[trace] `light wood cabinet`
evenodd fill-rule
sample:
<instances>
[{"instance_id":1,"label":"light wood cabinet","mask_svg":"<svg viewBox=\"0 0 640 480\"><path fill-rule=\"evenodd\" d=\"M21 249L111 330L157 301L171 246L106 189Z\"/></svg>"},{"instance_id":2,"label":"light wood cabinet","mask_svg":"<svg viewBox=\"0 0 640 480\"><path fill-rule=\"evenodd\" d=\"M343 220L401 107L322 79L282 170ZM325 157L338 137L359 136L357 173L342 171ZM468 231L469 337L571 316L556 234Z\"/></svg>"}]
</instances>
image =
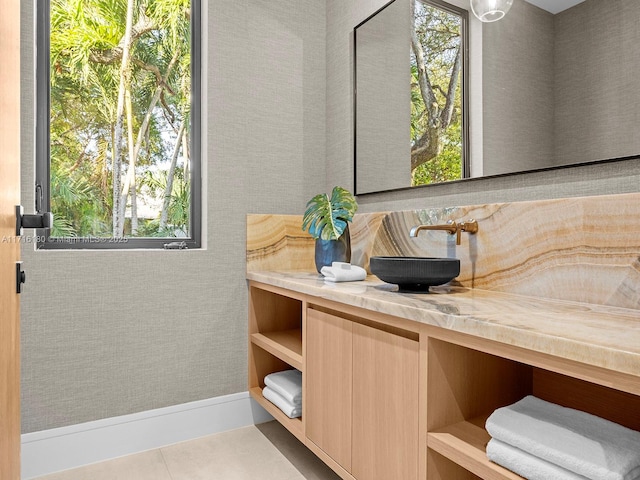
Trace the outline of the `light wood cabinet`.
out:
<instances>
[{"instance_id":1,"label":"light wood cabinet","mask_svg":"<svg viewBox=\"0 0 640 480\"><path fill-rule=\"evenodd\" d=\"M385 480L394 479L417 480L419 468L419 424L418 420L419 404L419 344L417 340L360 324L353 324L353 419L352 450L352 474L358 479Z\"/></svg>"},{"instance_id":2,"label":"light wood cabinet","mask_svg":"<svg viewBox=\"0 0 640 480\"><path fill-rule=\"evenodd\" d=\"M345 480L522 480L519 476L489 461L484 450L490 438L484 427L487 418L497 408L513 403L530 394L548 401L594 414L636 430L640 430L640 375L619 372L381 313L262 283L250 282L249 335L249 387L251 395L277 419ZM293 367L303 371L303 418L290 420L261 395L265 374Z\"/></svg>"},{"instance_id":3,"label":"light wood cabinet","mask_svg":"<svg viewBox=\"0 0 640 480\"><path fill-rule=\"evenodd\" d=\"M358 323L366 319L353 318L345 319L340 316L308 308L306 328L306 436L356 479L385 480L392 478L414 480L418 479L418 412L419 408L418 389L418 366L419 346L416 333L398 331L391 333L384 330L385 326Z\"/></svg>"},{"instance_id":4,"label":"light wood cabinet","mask_svg":"<svg viewBox=\"0 0 640 480\"><path fill-rule=\"evenodd\" d=\"M353 326L352 322L339 317L315 310L309 309L307 314L306 329L307 348L306 353L306 383L305 394L306 436L347 471L351 470L353 369L353 347L352 336Z\"/></svg>"}]
</instances>

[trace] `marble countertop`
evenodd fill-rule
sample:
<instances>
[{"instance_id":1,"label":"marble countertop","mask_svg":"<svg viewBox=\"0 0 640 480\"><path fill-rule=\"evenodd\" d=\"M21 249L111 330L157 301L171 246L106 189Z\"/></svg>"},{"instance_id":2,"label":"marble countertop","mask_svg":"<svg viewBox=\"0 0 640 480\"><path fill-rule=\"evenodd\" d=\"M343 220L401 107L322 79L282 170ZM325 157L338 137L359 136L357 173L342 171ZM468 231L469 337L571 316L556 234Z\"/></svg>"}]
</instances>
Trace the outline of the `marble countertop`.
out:
<instances>
[{"instance_id":1,"label":"marble countertop","mask_svg":"<svg viewBox=\"0 0 640 480\"><path fill-rule=\"evenodd\" d=\"M396 286L380 281L376 276L369 276L365 281L333 284L316 273L295 271L284 272L268 271L247 272L247 279L330 300L504 343L640 377L640 310L525 296L486 290L449 286L433 287L429 294L399 293Z\"/></svg>"}]
</instances>

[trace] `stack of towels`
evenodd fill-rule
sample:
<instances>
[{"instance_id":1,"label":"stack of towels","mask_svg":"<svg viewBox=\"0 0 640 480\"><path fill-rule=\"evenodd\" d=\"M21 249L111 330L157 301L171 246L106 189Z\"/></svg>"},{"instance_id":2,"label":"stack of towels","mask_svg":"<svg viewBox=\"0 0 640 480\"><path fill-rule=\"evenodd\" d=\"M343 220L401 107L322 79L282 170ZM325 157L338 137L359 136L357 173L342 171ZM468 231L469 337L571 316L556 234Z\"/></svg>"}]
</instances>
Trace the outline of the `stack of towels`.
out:
<instances>
[{"instance_id":1,"label":"stack of towels","mask_svg":"<svg viewBox=\"0 0 640 480\"><path fill-rule=\"evenodd\" d=\"M550 403L533 396L528 396L512 405L497 409L487 420L486 429L491 436L486 451L490 460L530 480L635 480L640 479L640 433L591 414Z\"/></svg>"},{"instance_id":2,"label":"stack of towels","mask_svg":"<svg viewBox=\"0 0 640 480\"><path fill-rule=\"evenodd\" d=\"M302 414L302 373L295 369L273 373L268 375L264 378L265 387L263 389L263 396L277 407L290 418L300 417Z\"/></svg>"}]
</instances>

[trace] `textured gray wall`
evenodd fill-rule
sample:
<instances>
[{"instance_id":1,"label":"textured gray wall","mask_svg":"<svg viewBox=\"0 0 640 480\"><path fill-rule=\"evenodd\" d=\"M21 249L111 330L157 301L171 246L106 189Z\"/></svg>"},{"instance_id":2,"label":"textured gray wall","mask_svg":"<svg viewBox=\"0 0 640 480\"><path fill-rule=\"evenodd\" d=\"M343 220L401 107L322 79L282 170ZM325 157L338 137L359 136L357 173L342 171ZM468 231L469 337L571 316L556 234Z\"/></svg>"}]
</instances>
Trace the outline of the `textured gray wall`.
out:
<instances>
[{"instance_id":1,"label":"textured gray wall","mask_svg":"<svg viewBox=\"0 0 640 480\"><path fill-rule=\"evenodd\" d=\"M516 1L503 20L493 23L483 24L483 129L484 135L483 148L483 175L490 175L541 168L553 164L554 58L554 40L553 15L524 1Z\"/></svg>"},{"instance_id":2,"label":"textured gray wall","mask_svg":"<svg viewBox=\"0 0 640 480\"><path fill-rule=\"evenodd\" d=\"M640 159L577 167L550 171L490 178L477 179L392 192L359 196L360 212L367 212L489 203L511 201L636 192L640 191ZM385 3L377 0L327 0L327 188L339 184L348 188L353 186L353 129L351 61L353 57L351 32L353 27ZM611 111L610 115L617 115L616 111Z\"/></svg>"},{"instance_id":3,"label":"textured gray wall","mask_svg":"<svg viewBox=\"0 0 640 480\"><path fill-rule=\"evenodd\" d=\"M499 22L483 25L484 157L484 175L635 155L640 151L640 136L636 133L640 122L640 62L635 60L640 39L640 4L635 0L588 0L555 16L526 2L515 2L509 14Z\"/></svg>"},{"instance_id":4,"label":"textured gray wall","mask_svg":"<svg viewBox=\"0 0 640 480\"><path fill-rule=\"evenodd\" d=\"M364 193L401 188L411 184L410 164L406 160L410 158L411 136L408 126L411 118L410 72L408 65L410 54L411 3L407 0L397 0L382 12L362 25L354 35L357 53L356 71L357 111L356 155L359 160L357 170L357 192ZM379 172L384 169L387 173L381 179Z\"/></svg>"},{"instance_id":5,"label":"textured gray wall","mask_svg":"<svg viewBox=\"0 0 640 480\"><path fill-rule=\"evenodd\" d=\"M195 251L35 251L27 244L22 251L28 281L22 297L22 400L23 432L31 432L247 390L246 334L247 310L245 271L245 213L301 213L310 195L322 191L325 183L325 3L312 0L221 0L203 3L208 5L205 71L206 117L203 132L206 249ZM31 212L34 179L33 136L33 2L22 2L23 152L22 173L23 205Z\"/></svg>"},{"instance_id":6,"label":"textured gray wall","mask_svg":"<svg viewBox=\"0 0 640 480\"><path fill-rule=\"evenodd\" d=\"M326 155L327 189L338 184L353 191L353 163L354 147L353 108L353 28L387 3L387 0L326 0L327 15L326 30L326 52L327 124Z\"/></svg>"},{"instance_id":7,"label":"textured gray wall","mask_svg":"<svg viewBox=\"0 0 640 480\"><path fill-rule=\"evenodd\" d=\"M640 65L638 53L640 42L640 3L636 0L588 0L555 16L555 94L556 112L554 120L556 164L560 165L580 161L622 157L640 153L640 136L637 131L640 121Z\"/></svg>"}]
</instances>

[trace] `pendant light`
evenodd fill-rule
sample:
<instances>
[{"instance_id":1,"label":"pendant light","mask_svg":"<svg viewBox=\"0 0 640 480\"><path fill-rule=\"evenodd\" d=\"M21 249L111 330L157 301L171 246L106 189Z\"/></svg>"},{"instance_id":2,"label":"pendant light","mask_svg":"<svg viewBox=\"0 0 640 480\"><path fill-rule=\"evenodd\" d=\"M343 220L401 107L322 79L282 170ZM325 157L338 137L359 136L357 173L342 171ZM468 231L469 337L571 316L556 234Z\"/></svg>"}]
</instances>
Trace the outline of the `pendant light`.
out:
<instances>
[{"instance_id":1,"label":"pendant light","mask_svg":"<svg viewBox=\"0 0 640 480\"><path fill-rule=\"evenodd\" d=\"M504 17L511 7L513 3L513 0L470 0L472 11L477 18L483 22L493 22L499 20Z\"/></svg>"}]
</instances>

